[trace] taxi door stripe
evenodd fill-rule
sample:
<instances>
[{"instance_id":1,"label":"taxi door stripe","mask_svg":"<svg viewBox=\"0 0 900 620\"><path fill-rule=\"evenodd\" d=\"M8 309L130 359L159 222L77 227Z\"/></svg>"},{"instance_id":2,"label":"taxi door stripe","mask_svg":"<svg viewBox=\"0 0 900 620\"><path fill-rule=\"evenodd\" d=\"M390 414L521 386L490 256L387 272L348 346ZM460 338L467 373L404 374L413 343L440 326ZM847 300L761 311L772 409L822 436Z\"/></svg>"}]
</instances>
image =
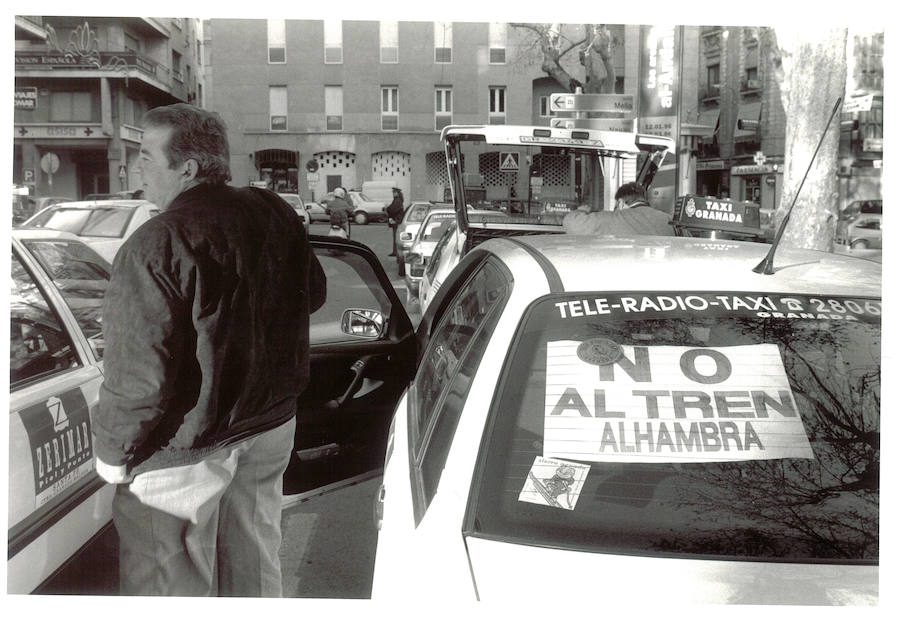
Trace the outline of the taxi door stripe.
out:
<instances>
[{"instance_id":1,"label":"taxi door stripe","mask_svg":"<svg viewBox=\"0 0 900 620\"><path fill-rule=\"evenodd\" d=\"M62 502L47 511L38 511L8 530L8 560L13 557L37 539L75 508L107 484L104 480L92 473L85 483L75 493L71 494Z\"/></svg>"},{"instance_id":2,"label":"taxi door stripe","mask_svg":"<svg viewBox=\"0 0 900 620\"><path fill-rule=\"evenodd\" d=\"M520 247L531 255L540 266L544 273L549 285L551 293L559 293L566 292L558 271L552 263L539 251L532 246L515 237L510 236L503 239Z\"/></svg>"}]
</instances>

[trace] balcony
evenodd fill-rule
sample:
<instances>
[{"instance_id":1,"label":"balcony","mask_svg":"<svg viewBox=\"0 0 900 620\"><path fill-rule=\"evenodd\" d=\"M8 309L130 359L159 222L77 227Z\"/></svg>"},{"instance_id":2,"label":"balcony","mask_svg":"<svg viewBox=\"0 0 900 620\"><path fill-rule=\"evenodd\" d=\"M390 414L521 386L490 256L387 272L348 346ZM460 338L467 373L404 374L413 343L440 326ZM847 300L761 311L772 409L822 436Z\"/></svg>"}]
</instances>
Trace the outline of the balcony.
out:
<instances>
[{"instance_id":1,"label":"balcony","mask_svg":"<svg viewBox=\"0 0 900 620\"><path fill-rule=\"evenodd\" d=\"M761 87L761 81L758 79L743 79L741 83L741 92L746 93L752 93L760 91Z\"/></svg>"},{"instance_id":2,"label":"balcony","mask_svg":"<svg viewBox=\"0 0 900 620\"><path fill-rule=\"evenodd\" d=\"M721 89L718 87L714 87L710 86L704 90L700 90L699 95L702 102L706 103L710 103L717 102L721 95Z\"/></svg>"},{"instance_id":3,"label":"balcony","mask_svg":"<svg viewBox=\"0 0 900 620\"><path fill-rule=\"evenodd\" d=\"M160 82L166 86L170 85L170 73L169 69L137 53L131 52L98 52L82 55L64 52L47 52L15 51L15 70L19 72L44 71L51 72L63 70L120 72L129 77L147 77Z\"/></svg>"}]
</instances>

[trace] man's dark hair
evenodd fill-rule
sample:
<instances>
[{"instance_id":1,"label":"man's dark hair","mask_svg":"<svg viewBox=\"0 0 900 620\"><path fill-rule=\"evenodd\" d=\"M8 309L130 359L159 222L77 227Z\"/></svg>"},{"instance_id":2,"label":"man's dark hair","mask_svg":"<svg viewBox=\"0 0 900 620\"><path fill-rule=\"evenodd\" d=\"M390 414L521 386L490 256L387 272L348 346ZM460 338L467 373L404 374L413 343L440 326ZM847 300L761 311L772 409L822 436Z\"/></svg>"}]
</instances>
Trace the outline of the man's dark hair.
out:
<instances>
[{"instance_id":1,"label":"man's dark hair","mask_svg":"<svg viewBox=\"0 0 900 620\"><path fill-rule=\"evenodd\" d=\"M633 202L636 199L646 199L646 194L644 188L639 184L635 182L630 182L620 186L615 195L615 200L624 199L629 203Z\"/></svg>"},{"instance_id":2,"label":"man's dark hair","mask_svg":"<svg viewBox=\"0 0 900 620\"><path fill-rule=\"evenodd\" d=\"M170 139L165 152L171 168L189 159L194 159L198 165L197 180L202 183L223 184L231 179L229 161L230 157L226 125L218 114L187 104L180 103L153 108L144 114L142 121L142 127L172 127Z\"/></svg>"}]
</instances>

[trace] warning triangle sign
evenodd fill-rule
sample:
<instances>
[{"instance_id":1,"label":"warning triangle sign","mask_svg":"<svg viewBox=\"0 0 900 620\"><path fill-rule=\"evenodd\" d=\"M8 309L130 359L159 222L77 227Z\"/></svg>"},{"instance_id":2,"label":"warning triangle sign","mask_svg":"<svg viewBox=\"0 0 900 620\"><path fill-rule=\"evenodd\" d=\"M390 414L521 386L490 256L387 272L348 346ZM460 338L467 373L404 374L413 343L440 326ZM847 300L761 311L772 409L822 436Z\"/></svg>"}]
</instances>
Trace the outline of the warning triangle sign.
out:
<instances>
[{"instance_id":1,"label":"warning triangle sign","mask_svg":"<svg viewBox=\"0 0 900 620\"><path fill-rule=\"evenodd\" d=\"M500 170L519 170L519 153L513 152L500 153Z\"/></svg>"}]
</instances>

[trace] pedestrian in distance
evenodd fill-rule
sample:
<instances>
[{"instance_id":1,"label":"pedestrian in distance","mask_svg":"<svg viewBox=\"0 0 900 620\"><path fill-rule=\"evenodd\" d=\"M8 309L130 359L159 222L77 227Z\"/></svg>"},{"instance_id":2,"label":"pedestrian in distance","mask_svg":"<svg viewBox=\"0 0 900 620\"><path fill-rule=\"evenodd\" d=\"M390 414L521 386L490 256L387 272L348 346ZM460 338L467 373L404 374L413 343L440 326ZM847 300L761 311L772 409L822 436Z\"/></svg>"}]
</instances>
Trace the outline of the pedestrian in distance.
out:
<instances>
[{"instance_id":1,"label":"pedestrian in distance","mask_svg":"<svg viewBox=\"0 0 900 620\"><path fill-rule=\"evenodd\" d=\"M339 216L342 226L346 232L349 239L350 235L350 222L353 212L353 208L347 197L346 191L342 187L338 187L333 190L333 196L331 200L327 201L326 206L326 211L332 218L332 225L334 222L334 212L343 211L343 216Z\"/></svg>"},{"instance_id":2,"label":"pedestrian in distance","mask_svg":"<svg viewBox=\"0 0 900 620\"><path fill-rule=\"evenodd\" d=\"M393 196L392 202L385 207L392 239L392 252L388 255L392 257L396 256L396 231L398 226L404 215L404 201L402 192L398 187L392 188Z\"/></svg>"},{"instance_id":3,"label":"pedestrian in distance","mask_svg":"<svg viewBox=\"0 0 900 620\"><path fill-rule=\"evenodd\" d=\"M330 219L330 228L328 236L334 236L344 238L348 238L348 213L344 207L336 204L334 207L329 206L328 211ZM329 204L330 205L336 201L330 201Z\"/></svg>"},{"instance_id":4,"label":"pedestrian in distance","mask_svg":"<svg viewBox=\"0 0 900 620\"><path fill-rule=\"evenodd\" d=\"M309 381L309 316L325 301L325 276L309 244L300 219L286 202L267 189L231 187L226 127L218 115L185 103L153 108L144 116L139 166L144 193L162 211L132 234L116 255L104 306L105 367L98 408L92 418L96 471L105 481L116 484L112 516L119 538L120 594L135 595L278 597L283 591L280 565L282 480L293 448L298 398Z\"/></svg>"},{"instance_id":5,"label":"pedestrian in distance","mask_svg":"<svg viewBox=\"0 0 900 620\"><path fill-rule=\"evenodd\" d=\"M615 211L593 211L589 205L583 205L565 215L562 222L565 232L575 234L598 234L618 236L647 235L673 236L675 232L670 222L671 218L666 213L651 206L647 202L644 188L639 183L631 182L623 185L616 191L615 198L617 202Z\"/></svg>"}]
</instances>

